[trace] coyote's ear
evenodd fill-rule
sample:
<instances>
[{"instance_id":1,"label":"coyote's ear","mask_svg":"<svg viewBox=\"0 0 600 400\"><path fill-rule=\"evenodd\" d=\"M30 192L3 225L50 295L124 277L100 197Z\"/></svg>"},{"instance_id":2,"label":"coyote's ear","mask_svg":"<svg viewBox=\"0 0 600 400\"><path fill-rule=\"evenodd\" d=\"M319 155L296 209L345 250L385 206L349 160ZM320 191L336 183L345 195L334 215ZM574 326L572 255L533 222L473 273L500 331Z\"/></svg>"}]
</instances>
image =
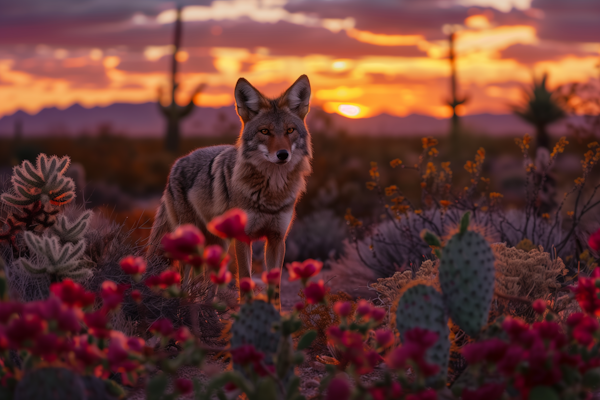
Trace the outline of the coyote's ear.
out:
<instances>
[{"instance_id":1,"label":"coyote's ear","mask_svg":"<svg viewBox=\"0 0 600 400\"><path fill-rule=\"evenodd\" d=\"M292 85L280 98L280 106L286 106L293 112L297 114L303 120L309 111L309 104L311 93L310 81L306 75L301 75Z\"/></svg>"},{"instance_id":2,"label":"coyote's ear","mask_svg":"<svg viewBox=\"0 0 600 400\"><path fill-rule=\"evenodd\" d=\"M237 82L234 92L237 113L244 123L246 122L256 115L264 104L266 100L263 95L244 78L240 78Z\"/></svg>"}]
</instances>

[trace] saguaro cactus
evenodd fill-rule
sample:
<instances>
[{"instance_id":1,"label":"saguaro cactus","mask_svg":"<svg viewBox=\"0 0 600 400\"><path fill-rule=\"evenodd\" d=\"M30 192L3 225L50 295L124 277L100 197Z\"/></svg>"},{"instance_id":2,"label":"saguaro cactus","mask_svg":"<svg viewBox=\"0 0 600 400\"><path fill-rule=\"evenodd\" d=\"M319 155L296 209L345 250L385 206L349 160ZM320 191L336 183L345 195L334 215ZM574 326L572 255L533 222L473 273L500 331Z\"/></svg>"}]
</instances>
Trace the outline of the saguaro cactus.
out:
<instances>
[{"instance_id":1,"label":"saguaro cactus","mask_svg":"<svg viewBox=\"0 0 600 400\"><path fill-rule=\"evenodd\" d=\"M194 97L203 89L203 85L198 86L190 98L189 102L184 106L179 106L175 100L177 91L179 84L177 80L178 64L178 54L180 46L182 30L181 11L181 6L177 10L177 17L175 23L175 27L173 49L171 69L171 97L169 105L163 106L161 102L162 92L159 88L158 101L158 105L161 112L165 117L167 121L167 128L165 140L165 147L168 151L176 153L179 149L180 139L180 121L191 113L194 108Z\"/></svg>"}]
</instances>

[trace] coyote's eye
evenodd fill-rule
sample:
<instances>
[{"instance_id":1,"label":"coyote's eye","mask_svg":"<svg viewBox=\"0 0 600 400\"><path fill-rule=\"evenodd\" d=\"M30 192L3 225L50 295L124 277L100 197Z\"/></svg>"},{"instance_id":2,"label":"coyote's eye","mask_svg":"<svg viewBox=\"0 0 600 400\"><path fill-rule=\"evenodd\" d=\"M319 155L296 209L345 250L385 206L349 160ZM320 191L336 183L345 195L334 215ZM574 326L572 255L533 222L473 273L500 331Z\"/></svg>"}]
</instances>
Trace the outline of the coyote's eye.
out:
<instances>
[{"instance_id":1,"label":"coyote's eye","mask_svg":"<svg viewBox=\"0 0 600 400\"><path fill-rule=\"evenodd\" d=\"M288 134L290 134L294 132L295 128L291 127L293 128L288 128L287 131Z\"/></svg>"},{"instance_id":2,"label":"coyote's eye","mask_svg":"<svg viewBox=\"0 0 600 400\"><path fill-rule=\"evenodd\" d=\"M269 130L267 129L261 129L261 131L260 131L262 134L269 135Z\"/></svg>"}]
</instances>

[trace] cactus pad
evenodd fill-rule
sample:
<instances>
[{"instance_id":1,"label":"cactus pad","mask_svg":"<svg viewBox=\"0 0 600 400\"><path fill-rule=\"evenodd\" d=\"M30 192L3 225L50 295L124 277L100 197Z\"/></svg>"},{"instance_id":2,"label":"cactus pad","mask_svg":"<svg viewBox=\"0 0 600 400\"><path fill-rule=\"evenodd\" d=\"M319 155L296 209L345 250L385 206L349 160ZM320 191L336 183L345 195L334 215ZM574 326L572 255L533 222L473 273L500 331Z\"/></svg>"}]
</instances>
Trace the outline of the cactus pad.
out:
<instances>
[{"instance_id":1,"label":"cactus pad","mask_svg":"<svg viewBox=\"0 0 600 400\"><path fill-rule=\"evenodd\" d=\"M27 373L17 386L14 395L14 400L86 400L86 393L84 385L80 377L71 371L63 368L42 368Z\"/></svg>"},{"instance_id":2,"label":"cactus pad","mask_svg":"<svg viewBox=\"0 0 600 400\"><path fill-rule=\"evenodd\" d=\"M450 348L448 319L444 304L444 300L442 294L433 287L415 280L414 282L406 286L397 304L395 316L395 321L396 327L403 341L405 332L417 327L431 331L438 334L438 339L434 346L427 351L427 361L440 366L440 371L433 380L446 379Z\"/></svg>"},{"instance_id":3,"label":"cactus pad","mask_svg":"<svg viewBox=\"0 0 600 400\"><path fill-rule=\"evenodd\" d=\"M493 253L489 244L481 234L471 231L455 234L447 243L443 250L439 270L440 285L452 320L464 331L470 336L475 337L487 322L490 307L494 292L495 274Z\"/></svg>"},{"instance_id":4,"label":"cactus pad","mask_svg":"<svg viewBox=\"0 0 600 400\"><path fill-rule=\"evenodd\" d=\"M265 362L269 364L273 364L273 356L277 351L281 335L279 331L275 331L271 328L275 322L279 322L281 318L280 314L272 304L259 300L254 300L253 302L242 305L238 314L237 319L232 325L231 332L232 332L231 347L235 348L240 346L249 344L254 346L257 350L265 354Z\"/></svg>"}]
</instances>

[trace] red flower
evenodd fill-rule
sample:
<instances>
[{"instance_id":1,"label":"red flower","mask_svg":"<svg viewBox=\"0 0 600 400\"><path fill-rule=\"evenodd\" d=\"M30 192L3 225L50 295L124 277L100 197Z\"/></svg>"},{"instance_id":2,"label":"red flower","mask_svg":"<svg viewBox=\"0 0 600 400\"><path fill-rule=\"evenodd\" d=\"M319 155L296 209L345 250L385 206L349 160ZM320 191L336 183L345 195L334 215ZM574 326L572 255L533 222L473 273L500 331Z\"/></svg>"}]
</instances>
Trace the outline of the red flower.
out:
<instances>
[{"instance_id":1,"label":"red flower","mask_svg":"<svg viewBox=\"0 0 600 400\"><path fill-rule=\"evenodd\" d=\"M305 304L302 302L298 302L294 305L294 309L299 312L300 311L301 311L305 308Z\"/></svg>"},{"instance_id":2,"label":"red flower","mask_svg":"<svg viewBox=\"0 0 600 400\"><path fill-rule=\"evenodd\" d=\"M125 342L122 337L116 336L111 339L107 352L107 360L112 368L110 369L116 370L123 366L129 358L129 353Z\"/></svg>"},{"instance_id":3,"label":"red flower","mask_svg":"<svg viewBox=\"0 0 600 400\"><path fill-rule=\"evenodd\" d=\"M0 328L0 351L3 351L8 349L10 345L10 343L5 331L3 327L1 325Z\"/></svg>"},{"instance_id":4,"label":"red flower","mask_svg":"<svg viewBox=\"0 0 600 400\"><path fill-rule=\"evenodd\" d=\"M425 390L415 394L411 394L406 397L406 400L434 400L438 399L436 391L433 389L427 389Z\"/></svg>"},{"instance_id":5,"label":"red flower","mask_svg":"<svg viewBox=\"0 0 600 400\"><path fill-rule=\"evenodd\" d=\"M217 270L221 269L224 253L222 247L215 245L209 245L204 250L204 260L210 269Z\"/></svg>"},{"instance_id":6,"label":"red flower","mask_svg":"<svg viewBox=\"0 0 600 400\"><path fill-rule=\"evenodd\" d=\"M324 301L327 290L322 279L318 283L312 282L309 283L304 290L305 295L307 303L312 304L316 304L320 303Z\"/></svg>"},{"instance_id":7,"label":"red flower","mask_svg":"<svg viewBox=\"0 0 600 400\"><path fill-rule=\"evenodd\" d=\"M369 391L374 400L398 399L402 397L402 393L403 393L401 385L397 382L393 381L391 386L375 387L370 388Z\"/></svg>"},{"instance_id":8,"label":"red flower","mask_svg":"<svg viewBox=\"0 0 600 400\"><path fill-rule=\"evenodd\" d=\"M224 285L228 284L231 280L232 276L231 272L228 271L227 266L223 266L218 272L216 275L214 272L211 272L210 277L211 280L214 284L219 285Z\"/></svg>"},{"instance_id":9,"label":"red flower","mask_svg":"<svg viewBox=\"0 0 600 400\"><path fill-rule=\"evenodd\" d=\"M140 303L142 299L142 295L140 291L138 290L132 290L130 294L131 298L137 303Z\"/></svg>"},{"instance_id":10,"label":"red flower","mask_svg":"<svg viewBox=\"0 0 600 400\"><path fill-rule=\"evenodd\" d=\"M357 310L356 311L357 315L366 317L370 315L372 308L372 307L371 303L365 300L360 300L357 306Z\"/></svg>"},{"instance_id":11,"label":"red flower","mask_svg":"<svg viewBox=\"0 0 600 400\"><path fill-rule=\"evenodd\" d=\"M115 309L119 307L123 301L125 291L131 286L128 284L122 284L118 285L111 281L104 281L101 286L101 290L100 294L103 301L103 307L107 310L111 310Z\"/></svg>"},{"instance_id":12,"label":"red flower","mask_svg":"<svg viewBox=\"0 0 600 400\"><path fill-rule=\"evenodd\" d=\"M279 268L276 268L269 271L264 271L261 278L264 283L268 285L273 285L278 286L280 283L280 276L281 272Z\"/></svg>"},{"instance_id":13,"label":"red flower","mask_svg":"<svg viewBox=\"0 0 600 400\"><path fill-rule=\"evenodd\" d=\"M175 387L178 392L184 395L191 393L193 390L193 384L191 380L189 379L182 378L178 378L175 382Z\"/></svg>"},{"instance_id":14,"label":"red flower","mask_svg":"<svg viewBox=\"0 0 600 400\"><path fill-rule=\"evenodd\" d=\"M257 374L258 376L262 377L266 376L270 374L274 374L275 370L275 369L274 365L265 365L262 363L258 363L258 362L253 364L253 369Z\"/></svg>"},{"instance_id":15,"label":"red flower","mask_svg":"<svg viewBox=\"0 0 600 400\"><path fill-rule=\"evenodd\" d=\"M376 307L372 307L370 315L373 320L379 323L382 322L385 317L386 313L385 309Z\"/></svg>"},{"instance_id":16,"label":"red flower","mask_svg":"<svg viewBox=\"0 0 600 400\"><path fill-rule=\"evenodd\" d=\"M7 301L9 302L0 302L0 323L6 324L12 316L18 314L22 309L22 304L17 302Z\"/></svg>"},{"instance_id":17,"label":"red flower","mask_svg":"<svg viewBox=\"0 0 600 400\"><path fill-rule=\"evenodd\" d=\"M594 334L600 329L600 325L596 318L582 313L574 313L569 316L567 320L567 325L572 327L572 338L582 345L587 346L592 343Z\"/></svg>"},{"instance_id":18,"label":"red flower","mask_svg":"<svg viewBox=\"0 0 600 400\"><path fill-rule=\"evenodd\" d=\"M347 380L340 378L335 377L331 380L327 389L325 400L346 400L350 399L351 392L351 388Z\"/></svg>"},{"instance_id":19,"label":"red flower","mask_svg":"<svg viewBox=\"0 0 600 400\"><path fill-rule=\"evenodd\" d=\"M600 229L598 229L598 230L591 234L588 240L588 244L591 249L597 252L600 248Z\"/></svg>"},{"instance_id":20,"label":"red flower","mask_svg":"<svg viewBox=\"0 0 600 400\"><path fill-rule=\"evenodd\" d=\"M150 326L150 331L152 332L156 332L163 336L168 336L172 334L174 330L173 326L170 320L169 320L165 318L161 318L157 320Z\"/></svg>"},{"instance_id":21,"label":"red flower","mask_svg":"<svg viewBox=\"0 0 600 400\"><path fill-rule=\"evenodd\" d=\"M63 339L59 338L56 334L50 332L42 335L38 336L32 349L31 348L31 353L40 357L44 358L46 361L51 362L57 359L61 348L64 348Z\"/></svg>"},{"instance_id":22,"label":"red flower","mask_svg":"<svg viewBox=\"0 0 600 400\"><path fill-rule=\"evenodd\" d=\"M536 313L541 315L545 312L546 308L546 301L542 299L538 299L533 302L532 307Z\"/></svg>"},{"instance_id":23,"label":"red flower","mask_svg":"<svg viewBox=\"0 0 600 400\"><path fill-rule=\"evenodd\" d=\"M254 292L253 291L256 285L252 278L247 277L240 280L240 285L239 283L240 291L243 294Z\"/></svg>"},{"instance_id":24,"label":"red flower","mask_svg":"<svg viewBox=\"0 0 600 400\"><path fill-rule=\"evenodd\" d=\"M57 314L54 319L57 321L58 328L62 331L69 332L73 334L77 334L81 330L81 326L74 310L66 307L63 305Z\"/></svg>"},{"instance_id":25,"label":"red flower","mask_svg":"<svg viewBox=\"0 0 600 400\"><path fill-rule=\"evenodd\" d=\"M341 317L349 317L352 312L352 304L351 302L343 301L339 301L335 303L333 308L335 313Z\"/></svg>"},{"instance_id":26,"label":"red flower","mask_svg":"<svg viewBox=\"0 0 600 400\"><path fill-rule=\"evenodd\" d=\"M60 299L66 304L73 307L86 307L94 303L96 295L90 292L86 292L84 288L80 284L76 283L69 279L66 279L61 282L50 284L50 292Z\"/></svg>"},{"instance_id":27,"label":"red flower","mask_svg":"<svg viewBox=\"0 0 600 400\"><path fill-rule=\"evenodd\" d=\"M182 326L173 333L172 338L177 342L185 342L193 338L193 337L190 331L187 327L183 326Z\"/></svg>"},{"instance_id":28,"label":"red flower","mask_svg":"<svg viewBox=\"0 0 600 400\"><path fill-rule=\"evenodd\" d=\"M165 252L172 258L184 261L186 261L190 255L195 255L199 254L199 247L205 243L205 239L204 236L197 227L191 224L186 224L177 227L173 232L165 235L161 240L161 244Z\"/></svg>"},{"instance_id":29,"label":"red flower","mask_svg":"<svg viewBox=\"0 0 600 400\"><path fill-rule=\"evenodd\" d=\"M600 300L597 295L598 295L599 291L595 284L596 279L600 276L600 268L596 268L589 278L583 277L579 277L578 284L574 289L572 289L581 308L589 314L600 316Z\"/></svg>"},{"instance_id":30,"label":"red flower","mask_svg":"<svg viewBox=\"0 0 600 400\"><path fill-rule=\"evenodd\" d=\"M107 327L108 322L105 311L102 309L92 313L88 313L84 315L84 321L88 327L91 334L99 338L108 338L110 335L110 331Z\"/></svg>"},{"instance_id":31,"label":"red flower","mask_svg":"<svg viewBox=\"0 0 600 400\"><path fill-rule=\"evenodd\" d=\"M88 343L85 336L81 336L75 339L75 343L74 352L76 359L80 361L84 366L92 366L97 364L102 357L102 353L97 346Z\"/></svg>"},{"instance_id":32,"label":"red flower","mask_svg":"<svg viewBox=\"0 0 600 400\"><path fill-rule=\"evenodd\" d=\"M131 275L142 275L146 270L147 265L145 260L141 257L127 256L120 261L120 267L126 274Z\"/></svg>"},{"instance_id":33,"label":"red flower","mask_svg":"<svg viewBox=\"0 0 600 400\"><path fill-rule=\"evenodd\" d=\"M156 286L162 289L166 289L168 287L174 285L179 285L181 281L181 276L178 272L171 270L166 270L168 271L163 271L160 275L156 276L157 275L147 278L145 282L147 286L152 287Z\"/></svg>"},{"instance_id":34,"label":"red flower","mask_svg":"<svg viewBox=\"0 0 600 400\"><path fill-rule=\"evenodd\" d=\"M289 273L289 281L294 281L300 279L305 282L310 278L318 274L321 270L323 266L323 263L319 261L311 259L309 259L302 262L293 262L287 266Z\"/></svg>"},{"instance_id":35,"label":"red flower","mask_svg":"<svg viewBox=\"0 0 600 400\"><path fill-rule=\"evenodd\" d=\"M25 342L29 340L35 340L40 335L46 331L47 326L47 322L42 320L38 315L32 314L26 314L18 318L12 319L6 329L6 334L10 341L20 346Z\"/></svg>"},{"instance_id":36,"label":"red flower","mask_svg":"<svg viewBox=\"0 0 600 400\"><path fill-rule=\"evenodd\" d=\"M394 335L392 331L384 329L378 329L375 333L375 340L378 344L380 347L384 347L384 348L392 344L394 340Z\"/></svg>"},{"instance_id":37,"label":"red flower","mask_svg":"<svg viewBox=\"0 0 600 400\"><path fill-rule=\"evenodd\" d=\"M264 359L264 354L258 351L251 345L243 345L231 350L230 351L232 358L233 363L244 366L253 363L259 363Z\"/></svg>"},{"instance_id":38,"label":"red flower","mask_svg":"<svg viewBox=\"0 0 600 400\"><path fill-rule=\"evenodd\" d=\"M142 339L138 337L129 337L127 340L127 348L131 351L139 353L142 353L144 349L145 341Z\"/></svg>"},{"instance_id":39,"label":"red flower","mask_svg":"<svg viewBox=\"0 0 600 400\"><path fill-rule=\"evenodd\" d=\"M208 223L207 228L210 232L221 238L226 238L235 239L249 244L251 241L248 235L246 234L245 229L247 222L247 214L240 209L235 208L230 210L221 216L215 218L210 222Z\"/></svg>"}]
</instances>

